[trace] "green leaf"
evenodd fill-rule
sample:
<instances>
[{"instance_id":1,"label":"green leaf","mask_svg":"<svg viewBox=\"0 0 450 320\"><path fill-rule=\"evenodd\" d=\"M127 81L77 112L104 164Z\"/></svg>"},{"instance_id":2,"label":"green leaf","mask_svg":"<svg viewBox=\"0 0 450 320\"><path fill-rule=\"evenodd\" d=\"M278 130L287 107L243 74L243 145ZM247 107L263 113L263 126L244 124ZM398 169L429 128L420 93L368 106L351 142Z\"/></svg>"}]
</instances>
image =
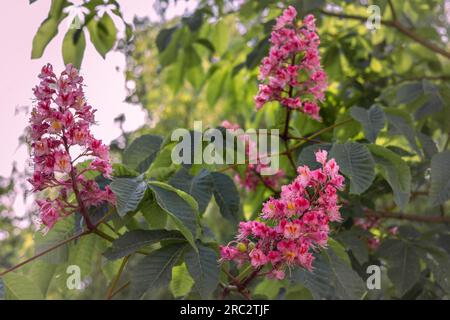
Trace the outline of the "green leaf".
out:
<instances>
[{"instance_id":1,"label":"green leaf","mask_svg":"<svg viewBox=\"0 0 450 320\"><path fill-rule=\"evenodd\" d=\"M418 282L420 277L420 269L419 258L413 246L401 240L393 239L388 239L382 243L377 252L378 256L386 259L389 265L388 272L388 276L394 285L399 296L402 296Z\"/></svg>"},{"instance_id":2,"label":"green leaf","mask_svg":"<svg viewBox=\"0 0 450 320\"><path fill-rule=\"evenodd\" d=\"M207 170L203 169L195 176L190 175L187 169L181 168L169 181L170 184L176 188L184 191L194 197L197 202L199 206L199 212L202 213L204 212L211 199L213 190L213 186L209 172Z\"/></svg>"},{"instance_id":3,"label":"green leaf","mask_svg":"<svg viewBox=\"0 0 450 320\"><path fill-rule=\"evenodd\" d=\"M189 272L195 281L195 287L198 291L203 299L209 298L214 290L216 289L219 281L219 276L220 270L218 262L218 256L215 250L212 249L199 243L197 246L198 248L198 252L191 250L185 253L185 260Z\"/></svg>"},{"instance_id":4,"label":"green leaf","mask_svg":"<svg viewBox=\"0 0 450 320\"><path fill-rule=\"evenodd\" d=\"M374 166L374 161L366 146L355 142L348 142L343 144L334 144L330 152L330 157L335 159L343 174L347 176L350 180L350 193L357 194L363 193L372 183L375 177Z\"/></svg>"},{"instance_id":5,"label":"green leaf","mask_svg":"<svg viewBox=\"0 0 450 320\"><path fill-rule=\"evenodd\" d=\"M226 68L221 68L213 74L209 80L208 83L206 90L206 96L208 103L209 107L212 109L222 94L223 92L223 88L227 78L229 75L228 69Z\"/></svg>"},{"instance_id":6,"label":"green leaf","mask_svg":"<svg viewBox=\"0 0 450 320\"><path fill-rule=\"evenodd\" d=\"M228 176L224 174L217 172L212 172L210 173L213 186L213 192L216 202L218 205L222 216L232 222L236 222L239 216L240 203L240 199L238 191L232 179Z\"/></svg>"},{"instance_id":7,"label":"green leaf","mask_svg":"<svg viewBox=\"0 0 450 320\"><path fill-rule=\"evenodd\" d=\"M39 233L35 233L35 254L38 254L54 246L67 239L73 235L75 231L74 224L74 216L70 216L63 219L60 219L46 235ZM44 255L41 259L51 264L59 264L67 261L68 257L68 245L63 245L51 251Z\"/></svg>"},{"instance_id":8,"label":"green leaf","mask_svg":"<svg viewBox=\"0 0 450 320\"><path fill-rule=\"evenodd\" d=\"M163 140L161 136L146 134L148 135L143 135L137 138L128 146L124 152L123 159L123 163L128 166L140 172L141 173L146 171L149 167L155 158L161 146Z\"/></svg>"},{"instance_id":9,"label":"green leaf","mask_svg":"<svg viewBox=\"0 0 450 320\"><path fill-rule=\"evenodd\" d=\"M43 300L44 296L36 283L26 276L15 272L11 272L3 276L4 285L6 289L6 298L9 300Z\"/></svg>"},{"instance_id":10,"label":"green leaf","mask_svg":"<svg viewBox=\"0 0 450 320\"><path fill-rule=\"evenodd\" d=\"M415 246L417 253L425 262L428 267L432 272L435 278L437 283L448 293L450 293L450 257L444 249L438 247L432 243L428 243L421 241L417 243L416 242Z\"/></svg>"},{"instance_id":11,"label":"green leaf","mask_svg":"<svg viewBox=\"0 0 450 320\"><path fill-rule=\"evenodd\" d=\"M106 12L99 20L91 19L87 26L90 34L91 41L100 55L104 58L108 52L112 49L116 41L116 37L117 31L114 23L110 16Z\"/></svg>"},{"instance_id":12,"label":"green leaf","mask_svg":"<svg viewBox=\"0 0 450 320\"><path fill-rule=\"evenodd\" d=\"M349 257L344 247L338 242L332 238L329 238L328 243L329 249L331 249L341 260L345 262L350 266L351 266L351 262Z\"/></svg>"},{"instance_id":13,"label":"green leaf","mask_svg":"<svg viewBox=\"0 0 450 320\"><path fill-rule=\"evenodd\" d=\"M369 110L358 107L354 107L350 108L350 113L352 117L356 120L361 123L365 134L366 139L373 143L374 143L379 133L383 129L385 122L385 118L383 110L377 105L372 105Z\"/></svg>"},{"instance_id":14,"label":"green leaf","mask_svg":"<svg viewBox=\"0 0 450 320\"><path fill-rule=\"evenodd\" d=\"M417 134L426 158L431 159L438 151L436 144L431 137L421 132L418 132Z\"/></svg>"},{"instance_id":15,"label":"green leaf","mask_svg":"<svg viewBox=\"0 0 450 320\"><path fill-rule=\"evenodd\" d=\"M396 97L397 102L402 103L409 103L415 100L420 97L423 93L423 87L422 82L408 82L399 87Z\"/></svg>"},{"instance_id":16,"label":"green leaf","mask_svg":"<svg viewBox=\"0 0 450 320\"><path fill-rule=\"evenodd\" d=\"M445 151L434 155L431 161L431 175L430 198L430 205L435 206L442 204L447 201L450 197L450 151Z\"/></svg>"},{"instance_id":17,"label":"green leaf","mask_svg":"<svg viewBox=\"0 0 450 320\"><path fill-rule=\"evenodd\" d=\"M398 134L405 136L405 137L412 148L418 155L422 155L418 147L416 140L416 134L413 128L412 124L412 120L410 114L402 110L389 108L385 108L386 117L388 121L391 126L391 129L390 133L395 135Z\"/></svg>"},{"instance_id":18,"label":"green leaf","mask_svg":"<svg viewBox=\"0 0 450 320\"><path fill-rule=\"evenodd\" d=\"M181 233L177 231L159 230L134 230L126 233L113 241L112 246L103 254L107 259L112 260L116 260L131 254L135 252L145 246L151 245L163 241L181 241L185 240Z\"/></svg>"},{"instance_id":19,"label":"green leaf","mask_svg":"<svg viewBox=\"0 0 450 320\"><path fill-rule=\"evenodd\" d=\"M176 30L178 30L178 27L171 27L173 28L166 29L162 29L158 34L156 38L156 43L158 50L160 53L164 51L169 45L171 41L173 35Z\"/></svg>"},{"instance_id":20,"label":"green leaf","mask_svg":"<svg viewBox=\"0 0 450 320\"><path fill-rule=\"evenodd\" d=\"M411 186L411 174L409 166L406 163L401 157L389 149L376 145L367 145L372 154L376 162L381 168L381 173L393 190L395 203L401 208L403 209L409 201Z\"/></svg>"},{"instance_id":21,"label":"green leaf","mask_svg":"<svg viewBox=\"0 0 450 320\"><path fill-rule=\"evenodd\" d=\"M69 2L66 0L52 0L51 6L47 17L40 26L33 39L31 58L36 59L42 57L44 51L49 42L57 35L58 31L58 26L63 19L68 15L63 13L63 9L69 5Z\"/></svg>"},{"instance_id":22,"label":"green leaf","mask_svg":"<svg viewBox=\"0 0 450 320\"><path fill-rule=\"evenodd\" d=\"M74 65L78 69L80 69L86 45L85 35L83 29L69 29L65 36L63 40L62 51L63 58L65 65L70 63Z\"/></svg>"},{"instance_id":23,"label":"green leaf","mask_svg":"<svg viewBox=\"0 0 450 320\"><path fill-rule=\"evenodd\" d=\"M212 32L211 37L210 39L216 49L218 54L221 55L225 52L228 47L228 46L230 39L230 25L228 25L226 19L223 18L217 22L213 27L212 25Z\"/></svg>"},{"instance_id":24,"label":"green leaf","mask_svg":"<svg viewBox=\"0 0 450 320\"><path fill-rule=\"evenodd\" d=\"M110 185L111 189L116 195L116 208L118 213L121 217L125 216L128 212L136 210L144 195L147 189L147 185L145 181L144 182L141 176L134 178L114 178Z\"/></svg>"},{"instance_id":25,"label":"green leaf","mask_svg":"<svg viewBox=\"0 0 450 320\"><path fill-rule=\"evenodd\" d=\"M86 235L79 239L76 243L71 249L69 255L69 265L77 265L80 269L81 279L84 279L92 273L94 262L97 257L99 252L96 251L96 243L99 237L93 234L89 234L91 235Z\"/></svg>"},{"instance_id":26,"label":"green leaf","mask_svg":"<svg viewBox=\"0 0 450 320\"><path fill-rule=\"evenodd\" d=\"M154 293L159 289L168 287L172 277L172 269L179 261L186 248L186 244L173 244L161 248L153 252L139 261L139 263L131 270L131 289L133 298L138 298L151 289Z\"/></svg>"},{"instance_id":27,"label":"green leaf","mask_svg":"<svg viewBox=\"0 0 450 320\"><path fill-rule=\"evenodd\" d=\"M247 55L245 64L246 64L247 69L251 70L252 69L253 69L261 63L261 61L267 54L270 46L269 37L266 37L260 41L251 52Z\"/></svg>"},{"instance_id":28,"label":"green leaf","mask_svg":"<svg viewBox=\"0 0 450 320\"><path fill-rule=\"evenodd\" d=\"M355 258L361 265L368 261L369 258L367 245L360 237L357 232L348 230L350 231L339 232L338 239L344 243L347 250L351 252Z\"/></svg>"},{"instance_id":29,"label":"green leaf","mask_svg":"<svg viewBox=\"0 0 450 320\"><path fill-rule=\"evenodd\" d=\"M440 92L436 92L434 93L429 95L423 105L418 108L414 114L414 119L419 120L434 113L441 111L443 108L444 102L442 98L439 93Z\"/></svg>"},{"instance_id":30,"label":"green leaf","mask_svg":"<svg viewBox=\"0 0 450 320\"><path fill-rule=\"evenodd\" d=\"M175 298L183 297L189 294L194 284L194 281L190 275L187 269L186 264L181 264L181 265L173 267L172 272L172 279L169 286L172 293Z\"/></svg>"},{"instance_id":31,"label":"green leaf","mask_svg":"<svg viewBox=\"0 0 450 320\"><path fill-rule=\"evenodd\" d=\"M149 188L153 191L156 200L159 205L169 216L190 244L197 250L195 242L195 239L197 235L198 223L198 208L194 199L183 191L176 189L169 185L154 181L149 181Z\"/></svg>"},{"instance_id":32,"label":"green leaf","mask_svg":"<svg viewBox=\"0 0 450 320\"><path fill-rule=\"evenodd\" d=\"M57 267L55 264L50 264L46 262L41 259L39 259L33 262L29 274L29 278L34 280L41 291L42 295L46 297L48 289Z\"/></svg>"},{"instance_id":33,"label":"green leaf","mask_svg":"<svg viewBox=\"0 0 450 320\"><path fill-rule=\"evenodd\" d=\"M316 257L313 264L314 270L310 272L302 268L297 268L293 273L294 281L298 281L308 288L315 299L361 299L365 292L365 287L363 281L355 271L345 261L340 258L332 251L325 251Z\"/></svg>"},{"instance_id":34,"label":"green leaf","mask_svg":"<svg viewBox=\"0 0 450 320\"><path fill-rule=\"evenodd\" d=\"M271 300L276 299L279 293L280 289L284 287L283 282L276 279L270 279L266 278L260 282L255 288L254 291L254 295L262 295L266 297Z\"/></svg>"}]
</instances>

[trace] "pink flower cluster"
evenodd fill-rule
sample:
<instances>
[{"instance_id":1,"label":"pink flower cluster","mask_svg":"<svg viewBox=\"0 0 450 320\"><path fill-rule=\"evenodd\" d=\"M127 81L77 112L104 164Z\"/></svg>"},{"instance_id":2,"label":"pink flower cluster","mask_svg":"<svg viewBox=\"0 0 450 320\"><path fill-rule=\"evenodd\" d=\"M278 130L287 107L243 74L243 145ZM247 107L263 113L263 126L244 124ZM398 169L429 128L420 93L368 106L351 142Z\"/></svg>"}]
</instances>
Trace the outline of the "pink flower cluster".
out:
<instances>
[{"instance_id":1,"label":"pink flower cluster","mask_svg":"<svg viewBox=\"0 0 450 320\"><path fill-rule=\"evenodd\" d=\"M318 48L320 41L316 32L315 19L313 15L306 16L299 27L295 21L297 13L294 7L289 6L278 19L270 38L272 44L268 56L263 59L260 68L259 79L263 81L255 98L256 108L260 109L264 104L270 101L278 101L287 108L298 110L320 121L318 102L324 100L324 92L327 86L327 79L326 74L321 67Z\"/></svg>"},{"instance_id":2,"label":"pink flower cluster","mask_svg":"<svg viewBox=\"0 0 450 320\"><path fill-rule=\"evenodd\" d=\"M96 110L86 103L83 90L83 79L72 65L68 65L58 78L54 73L52 66L48 64L42 68L40 75L40 84L33 89L36 99L36 103L31 113L30 124L30 133L34 171L33 176L29 180L33 187L34 192L54 187L59 188L57 199L36 200L40 210L40 221L47 229L51 229L58 219L77 211L85 213L90 206L95 206L105 202L115 203L114 195L108 185L102 190L95 180L85 178L84 173L88 171L96 171L108 178L112 171L109 156L109 149L102 141L94 138L89 129L94 122L94 114ZM76 161L89 160L83 170L76 167ZM74 192L76 196L76 203L70 200L68 192Z\"/></svg>"},{"instance_id":3,"label":"pink flower cluster","mask_svg":"<svg viewBox=\"0 0 450 320\"><path fill-rule=\"evenodd\" d=\"M308 166L302 166L298 168L298 176L291 184L283 186L279 200L272 198L264 203L260 221L253 221L241 222L236 240L227 245L221 247L221 259L233 261L240 266L249 261L253 268L260 269L267 266L267 276L282 280L285 276L285 269L296 265L312 271L313 256L312 252L327 245L329 230L329 221L342 221L339 210L337 190L342 190L344 186L344 178L339 173L339 168L334 159L327 160L327 151L317 151L316 159L323 167L311 171Z\"/></svg>"},{"instance_id":4,"label":"pink flower cluster","mask_svg":"<svg viewBox=\"0 0 450 320\"><path fill-rule=\"evenodd\" d=\"M280 179L284 178L285 174L282 169L278 169L276 173L272 175L260 175L263 169L270 166L264 162L260 161L260 158L265 157L265 155L257 154L256 142L250 138L248 134L242 134L237 137L245 143L246 159L250 160L251 157L256 159L255 163L248 163L242 177L239 173L235 175L235 180L237 184L249 191L253 191L262 183L271 188L278 189ZM222 122L221 126L230 131L235 132L240 129L240 126L226 120Z\"/></svg>"}]
</instances>

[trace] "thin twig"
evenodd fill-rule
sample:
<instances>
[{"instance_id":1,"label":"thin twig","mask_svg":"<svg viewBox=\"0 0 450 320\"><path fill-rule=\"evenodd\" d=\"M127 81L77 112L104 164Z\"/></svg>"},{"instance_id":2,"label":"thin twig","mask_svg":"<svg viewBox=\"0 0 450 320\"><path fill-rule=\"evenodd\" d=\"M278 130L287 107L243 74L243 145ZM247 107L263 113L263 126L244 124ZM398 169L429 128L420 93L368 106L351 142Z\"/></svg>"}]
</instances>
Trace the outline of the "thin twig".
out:
<instances>
[{"instance_id":1,"label":"thin twig","mask_svg":"<svg viewBox=\"0 0 450 320\"><path fill-rule=\"evenodd\" d=\"M87 230L83 232L82 232L67 239L43 251L24 261L0 273L0 277L4 276L4 275L17 269L28 263L33 261L38 258L62 246L85 235L89 234L93 231L91 230Z\"/></svg>"}]
</instances>

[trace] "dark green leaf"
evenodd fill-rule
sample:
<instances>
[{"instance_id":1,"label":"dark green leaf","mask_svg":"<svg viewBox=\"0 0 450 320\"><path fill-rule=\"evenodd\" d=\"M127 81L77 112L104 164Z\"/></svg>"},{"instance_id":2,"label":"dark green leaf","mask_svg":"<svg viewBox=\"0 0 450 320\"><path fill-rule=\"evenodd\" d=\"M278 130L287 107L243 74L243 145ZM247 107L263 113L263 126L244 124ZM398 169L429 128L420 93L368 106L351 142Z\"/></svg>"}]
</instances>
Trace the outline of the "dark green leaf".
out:
<instances>
[{"instance_id":1,"label":"dark green leaf","mask_svg":"<svg viewBox=\"0 0 450 320\"><path fill-rule=\"evenodd\" d=\"M201 244L198 244L198 252L191 250L185 254L185 261L189 272L195 281L195 286L203 299L209 298L218 285L220 268L218 262L218 256L215 250Z\"/></svg>"},{"instance_id":2,"label":"dark green leaf","mask_svg":"<svg viewBox=\"0 0 450 320\"><path fill-rule=\"evenodd\" d=\"M363 193L373 182L375 175L374 168L375 164L371 155L366 146L355 142L350 142L342 144L334 144L330 152L330 157L335 159L343 174L347 176L350 180L350 193L357 194Z\"/></svg>"},{"instance_id":3,"label":"dark green leaf","mask_svg":"<svg viewBox=\"0 0 450 320\"><path fill-rule=\"evenodd\" d=\"M131 289L133 298L139 298L150 289L154 293L159 289L164 288L168 288L172 277L172 268L177 264L186 248L186 244L171 244L173 245L166 246L153 252L141 260L131 271Z\"/></svg>"},{"instance_id":4,"label":"dark green leaf","mask_svg":"<svg viewBox=\"0 0 450 320\"><path fill-rule=\"evenodd\" d=\"M4 285L6 289L6 298L9 300L43 300L44 297L39 288L31 279L24 275L20 274L16 272L11 272L3 276Z\"/></svg>"},{"instance_id":5,"label":"dark green leaf","mask_svg":"<svg viewBox=\"0 0 450 320\"><path fill-rule=\"evenodd\" d=\"M352 117L356 120L361 123L365 134L366 139L374 143L379 133L384 126L385 122L385 118L383 110L377 105L372 105L368 110L358 107L354 107L350 108L350 113Z\"/></svg>"},{"instance_id":6,"label":"dark green leaf","mask_svg":"<svg viewBox=\"0 0 450 320\"><path fill-rule=\"evenodd\" d=\"M211 172L211 178L213 185L213 193L217 204L223 217L233 222L237 221L239 214L240 200L238 191L232 179L228 176L224 174L217 172Z\"/></svg>"},{"instance_id":7,"label":"dark green leaf","mask_svg":"<svg viewBox=\"0 0 450 320\"><path fill-rule=\"evenodd\" d=\"M110 260L115 260L126 256L135 252L143 247L163 241L182 241L185 239L180 232L176 231L160 230L134 230L126 233L115 240L112 245L104 254L105 257Z\"/></svg>"},{"instance_id":8,"label":"dark green leaf","mask_svg":"<svg viewBox=\"0 0 450 320\"><path fill-rule=\"evenodd\" d=\"M148 135L143 135L137 138L128 146L124 152L123 159L123 163L128 166L134 169L139 171L141 173L146 171L155 158L157 154L160 149L161 144L163 140L161 136L146 134Z\"/></svg>"},{"instance_id":9,"label":"dark green leaf","mask_svg":"<svg viewBox=\"0 0 450 320\"><path fill-rule=\"evenodd\" d=\"M430 205L435 206L442 204L447 201L450 197L450 151L445 151L434 155L431 161L431 175L430 198Z\"/></svg>"},{"instance_id":10,"label":"dark green leaf","mask_svg":"<svg viewBox=\"0 0 450 320\"><path fill-rule=\"evenodd\" d=\"M155 196L157 202L162 209L167 212L180 231L191 245L196 248L195 242L198 226L198 208L194 199L183 191L176 189L169 185L154 181L150 181L149 186Z\"/></svg>"},{"instance_id":11,"label":"dark green leaf","mask_svg":"<svg viewBox=\"0 0 450 320\"><path fill-rule=\"evenodd\" d=\"M377 164L381 166L381 173L393 190L395 203L403 209L409 201L411 186L411 175L410 168L402 158L392 151L386 148L376 145L369 145L368 147L372 154Z\"/></svg>"},{"instance_id":12,"label":"dark green leaf","mask_svg":"<svg viewBox=\"0 0 450 320\"><path fill-rule=\"evenodd\" d=\"M377 253L379 256L386 259L389 265L388 271L388 275L395 287L399 296L402 296L418 282L420 277L420 271L419 258L414 248L409 244L401 240L390 239L383 242Z\"/></svg>"},{"instance_id":13,"label":"dark green leaf","mask_svg":"<svg viewBox=\"0 0 450 320\"><path fill-rule=\"evenodd\" d=\"M202 213L204 212L211 199L213 190L213 186L209 172L206 170L201 170L200 173L195 176L190 175L187 169L181 168L168 182L176 188L184 191L193 196L197 202L199 206L199 212Z\"/></svg>"},{"instance_id":14,"label":"dark green leaf","mask_svg":"<svg viewBox=\"0 0 450 320\"><path fill-rule=\"evenodd\" d=\"M116 195L116 206L118 214L122 217L129 212L136 210L144 195L148 185L144 182L141 176L134 178L114 178L110 185L111 189Z\"/></svg>"}]
</instances>

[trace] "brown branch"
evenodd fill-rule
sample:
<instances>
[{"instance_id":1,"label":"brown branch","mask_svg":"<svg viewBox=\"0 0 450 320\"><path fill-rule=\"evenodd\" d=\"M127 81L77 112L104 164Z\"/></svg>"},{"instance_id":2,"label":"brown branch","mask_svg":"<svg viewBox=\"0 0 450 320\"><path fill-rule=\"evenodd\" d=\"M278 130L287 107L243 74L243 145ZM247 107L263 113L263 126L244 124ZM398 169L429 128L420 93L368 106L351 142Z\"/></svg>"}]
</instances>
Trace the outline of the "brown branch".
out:
<instances>
[{"instance_id":1,"label":"brown branch","mask_svg":"<svg viewBox=\"0 0 450 320\"><path fill-rule=\"evenodd\" d=\"M450 59L450 53L444 49L430 41L418 35L403 25L399 22L395 20L385 20L381 19L381 24L395 29L406 36L412 39L423 46L434 52L439 54L448 59ZM350 19L362 21L367 21L368 17L350 14L336 13L321 9L319 12L325 15L330 16L346 19Z\"/></svg>"}]
</instances>

